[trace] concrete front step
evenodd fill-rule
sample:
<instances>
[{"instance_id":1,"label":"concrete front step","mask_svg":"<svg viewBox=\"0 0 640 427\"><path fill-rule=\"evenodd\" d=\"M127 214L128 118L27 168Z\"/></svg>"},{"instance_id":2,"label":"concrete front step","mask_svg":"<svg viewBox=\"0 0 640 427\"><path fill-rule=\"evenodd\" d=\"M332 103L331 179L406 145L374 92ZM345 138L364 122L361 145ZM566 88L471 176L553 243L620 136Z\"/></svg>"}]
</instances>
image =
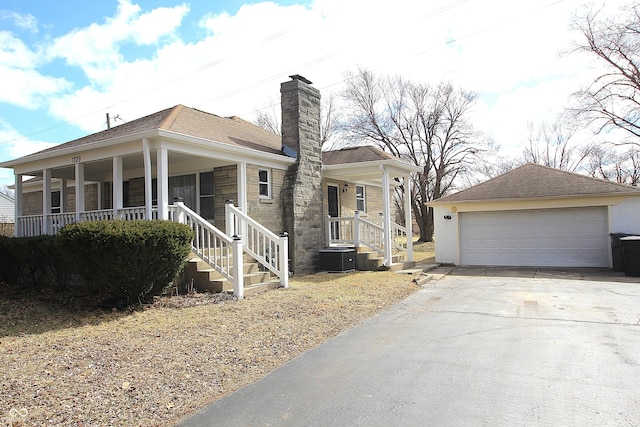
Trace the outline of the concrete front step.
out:
<instances>
[{"instance_id":1,"label":"concrete front step","mask_svg":"<svg viewBox=\"0 0 640 427\"><path fill-rule=\"evenodd\" d=\"M405 263L404 258L404 254L392 254L392 268L385 268L383 265L384 259L378 252L366 251L359 251L356 255L356 269L360 271L366 271L391 270L395 271L396 265Z\"/></svg>"},{"instance_id":2,"label":"concrete front step","mask_svg":"<svg viewBox=\"0 0 640 427\"><path fill-rule=\"evenodd\" d=\"M218 272L207 263L193 254L185 267L183 275L185 283L190 283L193 279L193 284L196 290L203 292L209 292L218 293L224 291L233 291L233 285ZM243 281L245 289L252 288L260 289L259 284L265 283L269 284L272 277L270 271L261 271L259 264L255 262L244 262L244 272ZM229 268L232 275L233 273L233 268Z\"/></svg>"}]
</instances>

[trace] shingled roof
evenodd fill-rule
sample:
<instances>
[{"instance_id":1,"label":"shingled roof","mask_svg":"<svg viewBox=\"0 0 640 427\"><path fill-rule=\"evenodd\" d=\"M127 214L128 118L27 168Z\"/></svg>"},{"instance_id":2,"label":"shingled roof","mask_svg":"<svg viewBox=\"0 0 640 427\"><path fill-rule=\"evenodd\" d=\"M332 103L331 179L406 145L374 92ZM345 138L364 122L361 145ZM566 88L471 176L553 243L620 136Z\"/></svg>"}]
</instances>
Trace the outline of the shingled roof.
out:
<instances>
[{"instance_id":1,"label":"shingled roof","mask_svg":"<svg viewBox=\"0 0 640 427\"><path fill-rule=\"evenodd\" d=\"M433 201L432 204L459 202L512 200L541 199L588 196L617 195L640 195L640 188L594 178L535 164L528 163L499 176L469 188Z\"/></svg>"},{"instance_id":2,"label":"shingled roof","mask_svg":"<svg viewBox=\"0 0 640 427\"><path fill-rule=\"evenodd\" d=\"M181 105L172 107L112 128L99 132L35 153L29 156L45 153L52 153L58 150L99 142L155 130L164 130L192 137L278 154L282 154L280 136L237 117L223 117Z\"/></svg>"},{"instance_id":3,"label":"shingled roof","mask_svg":"<svg viewBox=\"0 0 640 427\"><path fill-rule=\"evenodd\" d=\"M362 146L329 151L327 151L322 153L322 160L324 165L331 165L355 163L386 160L398 160L397 158L377 148L370 146Z\"/></svg>"}]
</instances>

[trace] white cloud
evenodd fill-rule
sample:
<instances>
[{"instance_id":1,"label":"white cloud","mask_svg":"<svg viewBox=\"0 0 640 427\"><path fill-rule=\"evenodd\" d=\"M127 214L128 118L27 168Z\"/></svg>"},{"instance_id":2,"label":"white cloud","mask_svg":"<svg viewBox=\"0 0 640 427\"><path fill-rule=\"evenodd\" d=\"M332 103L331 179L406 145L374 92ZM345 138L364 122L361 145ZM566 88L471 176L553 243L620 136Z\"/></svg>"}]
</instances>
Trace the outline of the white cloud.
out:
<instances>
[{"instance_id":1,"label":"white cloud","mask_svg":"<svg viewBox=\"0 0 640 427\"><path fill-rule=\"evenodd\" d=\"M36 18L30 14L22 14L15 12L3 10L0 10L0 20L8 20L12 21L15 26L19 29L28 31L34 33L38 33L38 22Z\"/></svg>"},{"instance_id":2,"label":"white cloud","mask_svg":"<svg viewBox=\"0 0 640 427\"><path fill-rule=\"evenodd\" d=\"M0 93L0 101L34 110L45 104L48 98L57 94L68 86L66 79L50 77L42 74L36 70L40 64L40 55L29 48L24 43L9 32L3 31L0 35L0 81L5 82Z\"/></svg>"},{"instance_id":3,"label":"white cloud","mask_svg":"<svg viewBox=\"0 0 640 427\"><path fill-rule=\"evenodd\" d=\"M4 154L9 158L15 158L34 153L51 147L58 144L56 144L44 141L33 140L28 137L21 134L5 121L0 118L0 141L5 141L0 146L0 153Z\"/></svg>"},{"instance_id":4,"label":"white cloud","mask_svg":"<svg viewBox=\"0 0 640 427\"><path fill-rule=\"evenodd\" d=\"M140 14L141 8L127 0L119 0L117 12L114 17L106 19L104 24L94 23L85 28L77 29L56 39L48 50L49 59L62 58L66 60L69 65L79 66L93 85L100 86L108 90L113 82L113 72L125 63L125 59L120 50L123 43L130 42L145 45L156 43L164 36L173 34L183 18L188 13L189 9L185 4L171 8L159 8L144 14Z\"/></svg>"},{"instance_id":5,"label":"white cloud","mask_svg":"<svg viewBox=\"0 0 640 427\"><path fill-rule=\"evenodd\" d=\"M201 17L190 16L207 31L198 39L179 39L177 30L191 11L186 4L144 11L130 0L120 0L116 14L102 22L77 29L54 40L47 54L47 59L64 58L71 67L79 67L91 83L71 91L62 79L51 79L38 73L38 53L30 50L16 39L7 38L6 53L24 64L22 68L0 69L0 76L21 82L15 92L8 91L14 103L25 105L35 101L37 92L49 97L50 112L63 120L73 121L88 132L103 129L105 111L129 120L180 103L222 115L240 115L250 119L254 108L271 97L278 99L279 85L290 74L299 73L310 79L324 93L339 90L344 72L362 66L380 74L396 74L417 82L434 83L445 80L485 95L477 107L478 127L493 135L499 144L516 151L526 136L526 123L535 119L549 117L565 105L567 97L590 74L584 57L562 56L558 53L569 48L573 34L569 29L570 11L579 6L581 0L532 0L526 3L503 0L432 1L396 0L392 3L367 0L317 0L309 6L281 6L269 1L242 6L234 16L226 13ZM142 58L128 58L123 47L129 47L142 44L153 52ZM26 82L34 82L35 91L25 87ZM0 66L5 48L0 47Z\"/></svg>"}]
</instances>

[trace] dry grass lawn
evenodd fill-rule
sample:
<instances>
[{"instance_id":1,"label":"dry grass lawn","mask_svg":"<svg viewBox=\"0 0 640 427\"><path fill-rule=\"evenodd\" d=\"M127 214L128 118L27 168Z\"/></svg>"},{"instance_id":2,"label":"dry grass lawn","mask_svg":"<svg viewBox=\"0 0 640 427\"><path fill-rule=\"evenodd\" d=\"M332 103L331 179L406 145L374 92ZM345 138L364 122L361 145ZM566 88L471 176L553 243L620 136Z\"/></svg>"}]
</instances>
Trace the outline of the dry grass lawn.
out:
<instances>
[{"instance_id":1,"label":"dry grass lawn","mask_svg":"<svg viewBox=\"0 0 640 427\"><path fill-rule=\"evenodd\" d=\"M107 312L82 307L82 301L45 295L0 298L0 421L8 425L23 426L172 425L182 417L227 394L262 377L294 357L407 296L417 289L410 276L386 272L343 274L319 274L291 278L289 289L279 289L248 297L243 301L224 300L205 294L160 299L143 310L131 312ZM417 246L416 260L433 256L432 244Z\"/></svg>"}]
</instances>

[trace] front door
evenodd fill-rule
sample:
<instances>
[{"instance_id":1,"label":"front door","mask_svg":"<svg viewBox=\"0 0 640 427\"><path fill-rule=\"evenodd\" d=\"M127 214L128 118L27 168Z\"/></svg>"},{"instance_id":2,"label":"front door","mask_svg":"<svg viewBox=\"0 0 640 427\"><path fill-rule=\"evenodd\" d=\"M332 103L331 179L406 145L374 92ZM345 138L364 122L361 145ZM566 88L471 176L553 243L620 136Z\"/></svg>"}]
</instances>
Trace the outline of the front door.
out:
<instances>
[{"instance_id":1,"label":"front door","mask_svg":"<svg viewBox=\"0 0 640 427\"><path fill-rule=\"evenodd\" d=\"M338 187L329 185L328 188L328 211L330 217L334 218L339 216L339 210ZM333 222L332 220L331 225L330 234L331 240L337 240L340 238L339 227L339 222Z\"/></svg>"}]
</instances>

